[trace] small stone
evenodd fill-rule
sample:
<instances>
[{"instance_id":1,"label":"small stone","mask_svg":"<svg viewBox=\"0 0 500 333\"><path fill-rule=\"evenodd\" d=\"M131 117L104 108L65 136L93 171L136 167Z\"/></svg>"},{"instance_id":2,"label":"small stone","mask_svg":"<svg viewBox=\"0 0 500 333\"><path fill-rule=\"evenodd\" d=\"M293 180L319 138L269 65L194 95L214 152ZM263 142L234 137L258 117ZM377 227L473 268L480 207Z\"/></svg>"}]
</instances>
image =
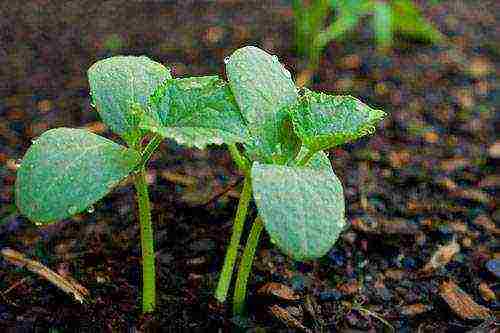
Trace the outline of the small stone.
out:
<instances>
[{"instance_id":1,"label":"small stone","mask_svg":"<svg viewBox=\"0 0 500 333\"><path fill-rule=\"evenodd\" d=\"M194 253L204 253L209 252L215 249L215 242L211 239L202 239L192 242L189 246L189 250L193 252Z\"/></svg>"},{"instance_id":2,"label":"small stone","mask_svg":"<svg viewBox=\"0 0 500 333\"><path fill-rule=\"evenodd\" d=\"M488 271L498 278L500 278L500 259L490 259L492 260L488 260L485 265Z\"/></svg>"},{"instance_id":3,"label":"small stone","mask_svg":"<svg viewBox=\"0 0 500 333\"><path fill-rule=\"evenodd\" d=\"M329 290L331 291L326 291L320 292L319 297L321 301L337 301L341 299L342 297L342 293L337 290Z\"/></svg>"}]
</instances>

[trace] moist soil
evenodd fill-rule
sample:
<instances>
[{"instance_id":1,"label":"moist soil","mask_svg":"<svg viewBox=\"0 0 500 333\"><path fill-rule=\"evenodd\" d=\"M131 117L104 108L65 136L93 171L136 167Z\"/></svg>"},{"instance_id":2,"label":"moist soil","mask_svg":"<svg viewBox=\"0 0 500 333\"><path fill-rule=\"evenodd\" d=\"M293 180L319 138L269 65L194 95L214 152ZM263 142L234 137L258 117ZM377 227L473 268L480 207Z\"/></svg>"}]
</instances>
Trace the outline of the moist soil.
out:
<instances>
[{"instance_id":1,"label":"moist soil","mask_svg":"<svg viewBox=\"0 0 500 333\"><path fill-rule=\"evenodd\" d=\"M286 1L105 1L40 1L6 2L0 5L0 164L0 248L10 247L64 275L70 275L91 292L88 301L82 304L37 275L0 258L0 326L11 331L85 331L216 330L293 330L365 332L495 332L499 310L500 210L498 204L500 142L497 136L499 129L499 3L495 1L418 1L426 17L449 38L444 44L431 45L397 36L393 50L383 54L375 51L371 27L365 22L342 42L332 42L324 52L309 88L335 94L351 94L390 114L372 136L330 151L331 163L345 189L347 228L327 256L313 262L297 263L281 254L264 234L258 249L249 285L247 316L233 319L229 307L216 303L213 293L229 239L242 179L223 146L205 151L185 149L167 140L149 164L148 179L153 208L158 290L156 312L145 316L140 311L141 262L140 241L134 190L129 179L85 213L49 226L38 227L19 214L14 203L15 162L22 157L33 139L53 127L84 127L120 142L104 127L90 103L85 70L95 61L116 54L144 54L171 67L176 77L224 73L224 58L243 45L257 45L278 56L296 78L305 67L293 49L293 13ZM281 284L300 297L293 302L257 291L269 281Z\"/></svg>"}]
</instances>

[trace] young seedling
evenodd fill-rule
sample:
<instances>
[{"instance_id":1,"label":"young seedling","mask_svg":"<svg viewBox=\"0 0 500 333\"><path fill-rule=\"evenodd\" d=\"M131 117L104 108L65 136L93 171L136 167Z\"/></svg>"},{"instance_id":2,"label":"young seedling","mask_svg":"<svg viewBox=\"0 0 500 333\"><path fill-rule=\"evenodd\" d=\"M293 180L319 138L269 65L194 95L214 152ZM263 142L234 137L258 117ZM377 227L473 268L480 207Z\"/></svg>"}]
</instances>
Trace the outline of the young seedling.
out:
<instances>
[{"instance_id":1,"label":"young seedling","mask_svg":"<svg viewBox=\"0 0 500 333\"><path fill-rule=\"evenodd\" d=\"M129 175L133 176L137 194L141 235L141 245L143 261L143 283L142 306L143 312L153 311L155 307L155 275L153 234L149 199L146 178L146 164L158 146L161 139L155 136L145 145L146 132L139 127L139 122L145 114L152 112L148 104L150 96L158 85L171 77L170 72L166 67L145 57L125 56L117 56L99 61L89 68L88 73L93 102L104 122L126 142L126 147L83 129L59 128L49 130L36 139L26 153L18 170L16 184L16 202L22 214L38 225L49 224L87 210L93 210L92 205L107 194L120 182Z\"/></svg>"},{"instance_id":2,"label":"young seedling","mask_svg":"<svg viewBox=\"0 0 500 333\"><path fill-rule=\"evenodd\" d=\"M233 228L233 232L215 294L220 303L226 300L252 193L259 213L252 225L239 268L234 292L233 309L235 315L241 314L243 310L247 283L253 259L262 229L266 229L272 241L286 254L299 261L305 261L323 256L334 244L344 226L344 199L342 186L333 171L327 156L323 151L373 132L377 123L386 115L383 111L373 109L351 96L333 96L304 89L300 91L295 87L290 74L280 63L277 58L255 47L248 46L235 51L229 58L225 59L228 84L214 76L197 78L166 80L153 95L151 106L155 111L144 118L140 127L164 137L174 138L181 143L202 148L208 144L227 144L234 161L244 174L245 178ZM178 131L173 124L182 124L184 130ZM242 144L244 152L240 151L236 144Z\"/></svg>"}]
</instances>

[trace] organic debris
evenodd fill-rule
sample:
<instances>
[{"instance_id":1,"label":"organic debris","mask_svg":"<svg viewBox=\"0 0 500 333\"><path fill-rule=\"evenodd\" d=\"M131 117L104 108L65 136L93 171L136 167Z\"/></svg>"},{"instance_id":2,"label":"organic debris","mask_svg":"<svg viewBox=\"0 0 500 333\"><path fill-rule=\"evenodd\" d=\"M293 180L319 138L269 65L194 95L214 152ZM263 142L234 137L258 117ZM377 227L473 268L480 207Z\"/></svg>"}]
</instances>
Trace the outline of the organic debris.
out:
<instances>
[{"instance_id":1,"label":"organic debris","mask_svg":"<svg viewBox=\"0 0 500 333\"><path fill-rule=\"evenodd\" d=\"M490 311L486 308L478 304L453 281L444 281L440 287L440 295L446 302L454 313L461 318L467 320L484 320L490 317L491 315Z\"/></svg>"}]
</instances>

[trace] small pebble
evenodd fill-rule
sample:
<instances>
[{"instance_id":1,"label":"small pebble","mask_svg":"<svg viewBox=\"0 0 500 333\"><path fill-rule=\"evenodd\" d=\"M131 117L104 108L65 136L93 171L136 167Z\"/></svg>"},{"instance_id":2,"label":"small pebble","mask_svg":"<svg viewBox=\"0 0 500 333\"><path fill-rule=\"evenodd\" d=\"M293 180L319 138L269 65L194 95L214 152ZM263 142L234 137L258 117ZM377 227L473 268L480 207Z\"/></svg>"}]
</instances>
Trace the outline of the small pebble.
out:
<instances>
[{"instance_id":1,"label":"small pebble","mask_svg":"<svg viewBox=\"0 0 500 333\"><path fill-rule=\"evenodd\" d=\"M485 267L486 265L487 270L492 273L492 274L498 278L500 278L500 259L494 259L487 261Z\"/></svg>"},{"instance_id":2,"label":"small pebble","mask_svg":"<svg viewBox=\"0 0 500 333\"><path fill-rule=\"evenodd\" d=\"M329 291L324 291L319 294L319 299L322 301L337 301L341 299L342 297L342 293L337 290L333 290Z\"/></svg>"}]
</instances>

